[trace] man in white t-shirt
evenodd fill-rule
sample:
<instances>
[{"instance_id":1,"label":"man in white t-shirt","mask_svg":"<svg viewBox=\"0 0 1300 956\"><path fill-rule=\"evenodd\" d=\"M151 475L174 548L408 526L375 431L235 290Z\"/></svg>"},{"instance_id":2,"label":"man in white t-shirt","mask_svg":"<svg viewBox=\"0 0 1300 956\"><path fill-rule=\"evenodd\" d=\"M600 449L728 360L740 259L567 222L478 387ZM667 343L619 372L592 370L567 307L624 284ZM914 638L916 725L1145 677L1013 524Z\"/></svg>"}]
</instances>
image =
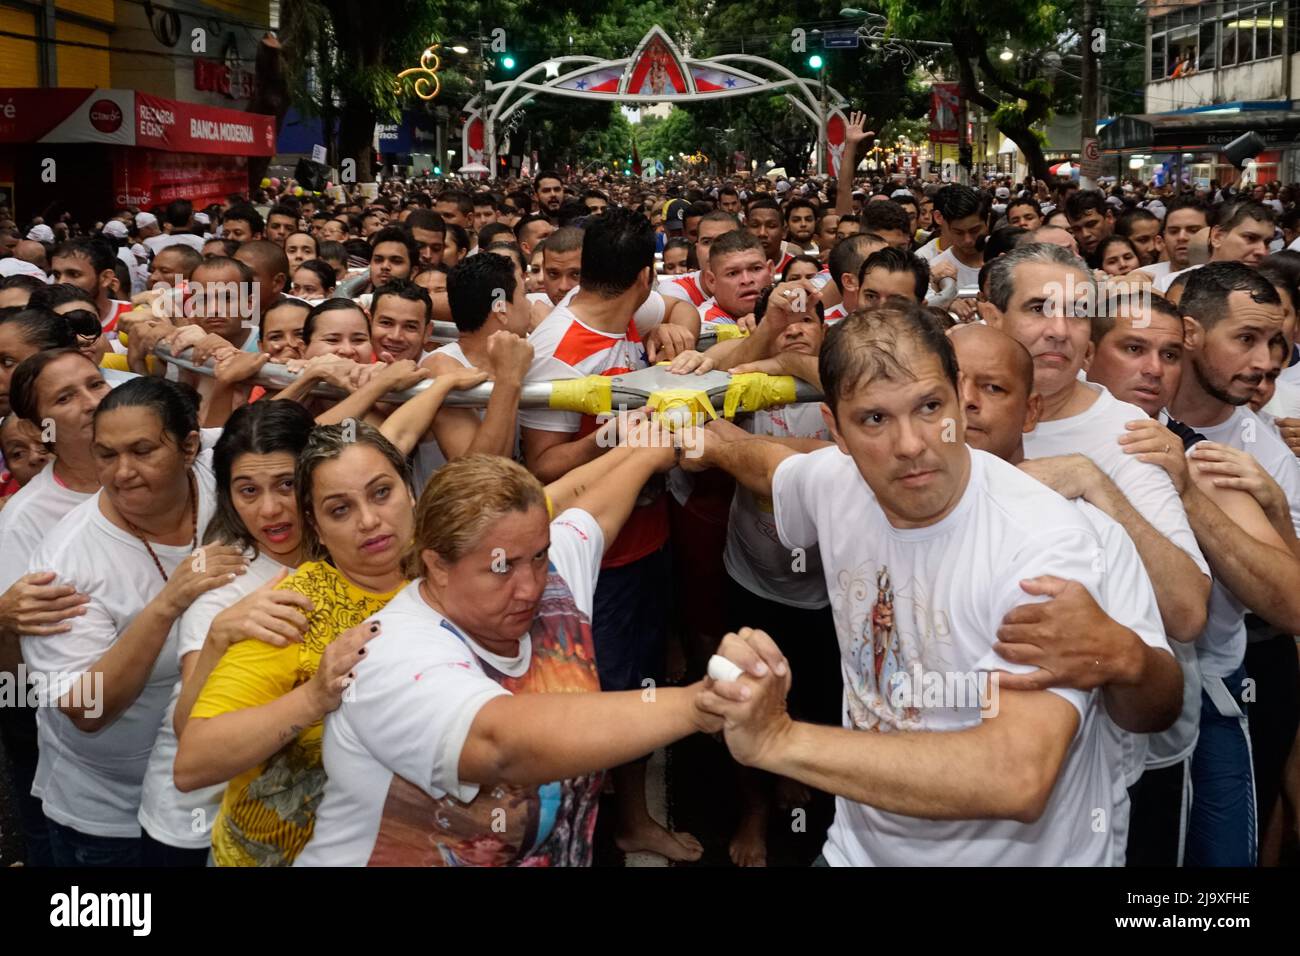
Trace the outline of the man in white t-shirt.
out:
<instances>
[{"instance_id":1,"label":"man in white t-shirt","mask_svg":"<svg viewBox=\"0 0 1300 956\"><path fill-rule=\"evenodd\" d=\"M1082 260L1057 245L1041 243L1022 246L995 260L988 273L989 323L1026 346L1034 360L1035 386L1044 399L1039 425L1025 439L1026 457L1037 460L1031 473L1068 497L1084 497L1123 525L1137 545L1156 590L1168 634L1176 640L1191 640L1204 624L1210 576L1173 483L1160 468L1125 455L1118 442L1129 422L1145 418L1142 409L1117 400L1104 388L1081 379L1080 374L1093 357L1092 314L1099 307L1093 275Z\"/></svg>"},{"instance_id":2,"label":"man in white t-shirt","mask_svg":"<svg viewBox=\"0 0 1300 956\"><path fill-rule=\"evenodd\" d=\"M1145 272L1154 279L1163 279L1174 273L1182 271L1191 266L1190 252L1191 240L1198 233L1209 227L1209 211L1203 202L1192 197L1182 197L1169 202L1162 225L1161 237L1165 259L1143 267L1139 271Z\"/></svg>"},{"instance_id":3,"label":"man in white t-shirt","mask_svg":"<svg viewBox=\"0 0 1300 956\"><path fill-rule=\"evenodd\" d=\"M1253 268L1269 253L1268 244L1275 231L1275 214L1271 208L1260 203L1247 201L1232 205L1225 205L1217 211L1216 220L1209 233L1209 262L1241 262ZM1152 283L1158 292L1165 293L1177 277L1200 267L1200 265L1190 265L1179 272L1172 272Z\"/></svg>"},{"instance_id":4,"label":"man in white t-shirt","mask_svg":"<svg viewBox=\"0 0 1300 956\"><path fill-rule=\"evenodd\" d=\"M1172 813L1158 815L1165 805L1157 804L1154 826L1150 798L1139 802L1139 785L1149 764L1149 740L1161 735L1145 731L1177 711L1174 727L1183 721L1186 708L1178 709L1179 698L1189 696L1178 654L1165 639L1154 591L1135 545L1121 525L1082 498L1075 501L1096 528L1103 542L1107 592L1116 606L1131 610L1118 618L1126 623L1149 618L1148 626L1138 633L1145 646L1131 640L1089 652L1118 675L1106 685L1104 696L1110 721L1108 737L1125 772L1122 781L1128 799L1119 796L1111 829L1130 866L1135 864L1132 854L1136 848L1139 860L1153 834L1144 831L1169 832L1159 825L1170 814L1174 822L1175 849L1181 837L1182 799L1172 800ZM1033 429L1041 412L1042 398L1034 389L1033 360L1023 345L987 325L971 324L954 328L949 332L961 368L967 443L1016 465L1024 465L1023 435ZM1063 677L1077 659L1089 657L1072 641L1066 645L1039 647L1041 653L1060 656L1038 662L1042 669ZM1148 711L1123 706L1117 686L1140 686L1134 702L1146 703ZM1192 721L1199 715L1199 677L1191 695L1196 706ZM1131 801L1133 827L1120 808ZM1176 793L1181 797L1183 777L1179 775Z\"/></svg>"},{"instance_id":5,"label":"man in white t-shirt","mask_svg":"<svg viewBox=\"0 0 1300 956\"><path fill-rule=\"evenodd\" d=\"M951 183L939 190L934 199L934 220L939 229L939 236L917 250L916 254L930 263L932 270L940 266L944 267L941 271L955 269L959 288L970 288L978 286L978 276L983 264L983 255L976 244L987 232L987 221L984 200L975 189ZM969 320L975 313L974 299L956 299L950 309L962 320Z\"/></svg>"},{"instance_id":6,"label":"man in white t-shirt","mask_svg":"<svg viewBox=\"0 0 1300 956\"><path fill-rule=\"evenodd\" d=\"M1214 564L1214 583L1206 626L1197 643L1203 690L1199 739L1192 765L1194 800L1188 826L1187 865L1254 865L1258 848L1246 704L1252 697L1244 664L1246 646L1245 611L1251 611L1286 633L1300 633L1300 560L1254 501L1214 501L1193 481L1187 481L1182 456L1157 459L1181 482L1190 523ZM1270 346L1282 339L1282 307L1275 287L1242 263L1218 262L1202 266L1189 277L1181 302L1182 314L1191 321L1182 379L1169 413L1210 441L1251 453L1284 490L1289 504L1292 530L1300 530L1300 465L1280 438L1245 406L1271 362ZM1197 446L1190 455L1196 469L1214 473L1214 448ZM1138 451L1156 452L1150 441Z\"/></svg>"},{"instance_id":7,"label":"man in white t-shirt","mask_svg":"<svg viewBox=\"0 0 1300 956\"><path fill-rule=\"evenodd\" d=\"M844 729L793 723L782 704L790 679L781 654L766 634L744 630L725 639L720 651L750 675L737 682L717 682L701 696L700 705L723 716L727 745L739 761L837 794L836 813L822 856L833 865L1111 865L1120 859L1113 834L1089 823L1098 815L1112 819L1121 768L1108 765L1099 692L1060 687L1036 690L1043 675L1001 653L1028 633L1117 635L1122 626L1106 615L1098 533L1076 507L1012 466L966 446L956 363L948 338L920 307L888 308L852 316L830 332L820 358L827 420L838 447L801 455L762 440L725 443L705 431L692 467L722 466L756 493L772 497L781 542L790 548L819 544L840 645L844 686Z\"/></svg>"}]
</instances>

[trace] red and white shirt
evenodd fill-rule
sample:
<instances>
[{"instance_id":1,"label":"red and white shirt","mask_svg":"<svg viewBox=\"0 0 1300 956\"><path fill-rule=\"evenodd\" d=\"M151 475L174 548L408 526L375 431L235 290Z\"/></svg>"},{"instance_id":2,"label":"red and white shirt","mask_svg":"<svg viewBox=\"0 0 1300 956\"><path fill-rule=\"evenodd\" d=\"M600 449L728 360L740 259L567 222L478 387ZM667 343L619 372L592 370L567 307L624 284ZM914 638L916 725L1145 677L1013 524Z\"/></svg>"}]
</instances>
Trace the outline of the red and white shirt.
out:
<instances>
[{"instance_id":1,"label":"red and white shirt","mask_svg":"<svg viewBox=\"0 0 1300 956\"><path fill-rule=\"evenodd\" d=\"M528 337L534 348L534 360L527 377L529 383L574 379L589 375L614 376L649 366L648 357L634 316L629 315L626 330L620 333L603 332L585 325L565 303L555 308ZM668 534L666 498L660 494L647 495L645 491L617 538L605 553L601 567L617 567L629 564L656 551L666 542ZM579 437L590 434L600 423L595 416L553 409L520 409L519 426L543 431L572 433Z\"/></svg>"},{"instance_id":2,"label":"red and white shirt","mask_svg":"<svg viewBox=\"0 0 1300 956\"><path fill-rule=\"evenodd\" d=\"M109 310L106 318L101 317L102 332L106 334L116 331L118 321L121 315L132 310L133 306L130 301L110 300Z\"/></svg>"},{"instance_id":3,"label":"red and white shirt","mask_svg":"<svg viewBox=\"0 0 1300 956\"><path fill-rule=\"evenodd\" d=\"M702 287L701 271L696 271L682 275L659 278L657 289L664 296L685 300L698 308L708 297Z\"/></svg>"},{"instance_id":4,"label":"red and white shirt","mask_svg":"<svg viewBox=\"0 0 1300 956\"><path fill-rule=\"evenodd\" d=\"M698 305L702 328L719 324L736 325L738 320L717 303L716 297L710 297Z\"/></svg>"},{"instance_id":5,"label":"red and white shirt","mask_svg":"<svg viewBox=\"0 0 1300 956\"><path fill-rule=\"evenodd\" d=\"M825 310L824 315L824 324L831 325L844 319L847 315L847 311L843 303L841 302Z\"/></svg>"}]
</instances>

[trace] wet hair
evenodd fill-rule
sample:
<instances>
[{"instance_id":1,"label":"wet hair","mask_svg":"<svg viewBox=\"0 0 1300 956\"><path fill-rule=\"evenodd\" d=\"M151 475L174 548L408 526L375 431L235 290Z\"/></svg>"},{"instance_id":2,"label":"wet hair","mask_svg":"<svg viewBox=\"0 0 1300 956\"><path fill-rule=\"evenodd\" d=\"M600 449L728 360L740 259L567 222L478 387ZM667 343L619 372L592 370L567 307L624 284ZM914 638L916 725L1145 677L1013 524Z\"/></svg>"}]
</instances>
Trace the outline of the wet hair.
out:
<instances>
[{"instance_id":1,"label":"wet hair","mask_svg":"<svg viewBox=\"0 0 1300 956\"><path fill-rule=\"evenodd\" d=\"M39 308L53 311L56 307L75 302L86 302L97 314L97 306L95 296L81 288L70 283L57 283L49 285L43 285L32 293L28 303L28 308Z\"/></svg>"},{"instance_id":2,"label":"wet hair","mask_svg":"<svg viewBox=\"0 0 1300 956\"><path fill-rule=\"evenodd\" d=\"M983 196L973 188L957 184L951 184L940 188L933 198L933 210L940 214L944 223L948 224L977 215L983 217L985 208Z\"/></svg>"},{"instance_id":3,"label":"wet hair","mask_svg":"<svg viewBox=\"0 0 1300 956\"><path fill-rule=\"evenodd\" d=\"M891 303L878 308L856 311L828 330L819 355L819 373L827 406L837 416L838 403L862 385L881 379L894 382L914 380L915 375L901 354L900 346L906 341L920 352L935 356L955 393L958 381L958 365L953 347L945 332L922 306Z\"/></svg>"},{"instance_id":4,"label":"wet hair","mask_svg":"<svg viewBox=\"0 0 1300 956\"><path fill-rule=\"evenodd\" d=\"M506 458L475 453L455 460L435 472L421 494L415 516L415 545L407 557L405 571L407 578L422 577L425 572L421 555L426 550L432 551L449 563L454 563L475 547L489 527L507 514L526 512L535 508L546 511L546 496L540 481L524 467Z\"/></svg>"},{"instance_id":5,"label":"wet hair","mask_svg":"<svg viewBox=\"0 0 1300 956\"><path fill-rule=\"evenodd\" d=\"M1256 304L1281 305L1280 294L1271 282L1254 269L1239 262L1220 261L1207 263L1189 272L1179 305L1182 315L1196 320L1208 332L1223 319L1231 315L1226 301L1233 292L1245 291Z\"/></svg>"},{"instance_id":6,"label":"wet hair","mask_svg":"<svg viewBox=\"0 0 1300 956\"><path fill-rule=\"evenodd\" d=\"M9 399L11 408L15 414L37 426L42 428L42 417L39 412L37 396L37 386L40 376L51 363L66 356L74 355L84 360L93 368L99 368L85 353L74 347L62 347L39 351L21 362L15 368L11 379Z\"/></svg>"},{"instance_id":7,"label":"wet hair","mask_svg":"<svg viewBox=\"0 0 1300 956\"><path fill-rule=\"evenodd\" d=\"M159 419L165 435L170 437L178 449L182 447L186 438L199 430L199 402L197 393L193 389L185 390L166 379L150 376L138 376L115 388L103 399L93 415L96 433L101 416L118 409L134 407L148 409Z\"/></svg>"},{"instance_id":8,"label":"wet hair","mask_svg":"<svg viewBox=\"0 0 1300 956\"><path fill-rule=\"evenodd\" d=\"M1095 212L1104 218L1111 209L1107 202L1105 195L1099 189L1086 190L1080 189L1069 196L1065 204L1065 210L1067 218L1071 223L1077 222L1089 212Z\"/></svg>"},{"instance_id":9,"label":"wet hair","mask_svg":"<svg viewBox=\"0 0 1300 956\"><path fill-rule=\"evenodd\" d=\"M516 278L514 265L502 256L480 254L464 260L451 269L447 279L447 296L453 319L459 331L464 334L476 332L484 326L495 302L500 301L499 289L507 301L513 300L516 290Z\"/></svg>"},{"instance_id":10,"label":"wet hair","mask_svg":"<svg viewBox=\"0 0 1300 956\"><path fill-rule=\"evenodd\" d=\"M1211 211L1209 206L1202 200L1190 195L1177 197L1165 203L1166 213L1161 226L1162 234L1166 231L1172 214L1177 211L1190 209L1200 214L1208 225L1211 221Z\"/></svg>"},{"instance_id":11,"label":"wet hair","mask_svg":"<svg viewBox=\"0 0 1300 956\"><path fill-rule=\"evenodd\" d=\"M315 427L310 432L306 443L298 458L295 473L295 489L303 524L303 560L323 560L329 557L320 540L311 503L315 471L322 464L336 459L348 448L360 445L368 445L381 453L405 487L410 489L410 471L406 457L377 429L363 421L350 421L345 423Z\"/></svg>"},{"instance_id":12,"label":"wet hair","mask_svg":"<svg viewBox=\"0 0 1300 956\"><path fill-rule=\"evenodd\" d=\"M235 462L242 454L258 454L289 453L296 462L302 453L315 423L311 413L298 403L289 401L263 401L242 406L232 414L213 450L213 466L217 494L215 509L204 536L204 542L236 545L253 552L255 558L258 552L256 539L249 531L234 506L231 487L232 473Z\"/></svg>"},{"instance_id":13,"label":"wet hair","mask_svg":"<svg viewBox=\"0 0 1300 956\"><path fill-rule=\"evenodd\" d=\"M302 334L304 345L310 343L319 316L329 312L338 311L355 311L361 314L367 328L370 326L364 310L354 300L341 297L330 297L312 307L305 321Z\"/></svg>"}]
</instances>

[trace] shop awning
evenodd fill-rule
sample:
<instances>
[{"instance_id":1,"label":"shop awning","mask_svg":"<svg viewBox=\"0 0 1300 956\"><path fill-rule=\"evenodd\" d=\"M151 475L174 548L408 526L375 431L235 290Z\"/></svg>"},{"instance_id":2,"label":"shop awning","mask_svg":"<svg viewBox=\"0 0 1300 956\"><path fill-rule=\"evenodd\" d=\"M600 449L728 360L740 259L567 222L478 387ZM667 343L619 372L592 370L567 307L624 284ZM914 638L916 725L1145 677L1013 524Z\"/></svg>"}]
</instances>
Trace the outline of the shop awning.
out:
<instances>
[{"instance_id":1,"label":"shop awning","mask_svg":"<svg viewBox=\"0 0 1300 956\"><path fill-rule=\"evenodd\" d=\"M275 121L273 116L175 101L127 90L99 89L9 89L0 89L0 143L99 143L142 147L170 152L235 156L272 156L275 152Z\"/></svg>"},{"instance_id":2,"label":"shop awning","mask_svg":"<svg viewBox=\"0 0 1300 956\"><path fill-rule=\"evenodd\" d=\"M1300 111L1277 107L1287 104L1233 103L1183 112L1119 116L1100 131L1099 138L1103 151L1113 154L1132 152L1181 152L1216 151L1248 131L1260 132L1270 150L1300 144Z\"/></svg>"}]
</instances>

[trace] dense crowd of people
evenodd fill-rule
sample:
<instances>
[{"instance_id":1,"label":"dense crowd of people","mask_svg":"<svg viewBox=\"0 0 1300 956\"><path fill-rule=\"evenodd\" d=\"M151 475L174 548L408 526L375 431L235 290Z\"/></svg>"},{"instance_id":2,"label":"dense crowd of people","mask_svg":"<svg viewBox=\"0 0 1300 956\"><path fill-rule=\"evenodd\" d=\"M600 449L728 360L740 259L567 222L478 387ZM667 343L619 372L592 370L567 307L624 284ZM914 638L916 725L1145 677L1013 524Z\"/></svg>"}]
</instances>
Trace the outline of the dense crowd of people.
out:
<instances>
[{"instance_id":1,"label":"dense crowd of people","mask_svg":"<svg viewBox=\"0 0 1300 956\"><path fill-rule=\"evenodd\" d=\"M0 728L30 866L589 865L603 792L618 850L699 860L701 840L661 825L646 808L646 756L695 733L717 737L716 759L734 764L732 861L763 866L775 808L830 794L835 809L817 865L1275 866L1295 852L1300 781L1300 463L1300 212L1289 188L1108 187L991 178L979 186L860 176L847 162L836 179L733 176L642 180L551 171L495 183L396 179L326 195L269 187L198 212L186 201L116 212L106 222L0 220L0 434L6 496L0 515L0 664L20 691L0 708ZM773 398L683 421L636 409L522 401L526 385L615 377L664 362L682 391L717 369ZM447 399L488 382L491 396L473 405ZM854 114L846 156L871 136ZM809 384L824 401L795 401L791 378Z\"/></svg>"}]
</instances>

